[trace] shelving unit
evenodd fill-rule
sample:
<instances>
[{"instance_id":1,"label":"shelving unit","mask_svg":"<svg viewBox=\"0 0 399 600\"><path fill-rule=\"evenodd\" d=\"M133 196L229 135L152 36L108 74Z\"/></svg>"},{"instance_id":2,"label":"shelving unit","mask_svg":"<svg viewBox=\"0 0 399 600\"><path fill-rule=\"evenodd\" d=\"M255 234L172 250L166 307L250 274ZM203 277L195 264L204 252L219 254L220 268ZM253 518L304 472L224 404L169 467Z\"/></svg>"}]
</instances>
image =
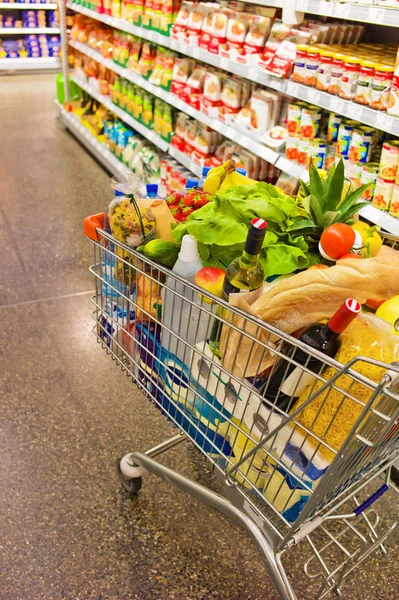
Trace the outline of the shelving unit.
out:
<instances>
[{"instance_id":1,"label":"shelving unit","mask_svg":"<svg viewBox=\"0 0 399 600\"><path fill-rule=\"evenodd\" d=\"M0 59L0 71L12 71L19 70L23 71L46 70L46 69L51 70L59 69L61 65L60 58L46 57L32 58L26 57L28 58L20 58L8 59L10 58Z\"/></svg>"},{"instance_id":2,"label":"shelving unit","mask_svg":"<svg viewBox=\"0 0 399 600\"><path fill-rule=\"evenodd\" d=\"M108 171L113 173L118 172L132 172L124 163L117 159L117 157L103 144L83 125L75 114L67 112L62 105L55 101L60 111L60 115L61 121L73 134L99 161Z\"/></svg>"},{"instance_id":3,"label":"shelving unit","mask_svg":"<svg viewBox=\"0 0 399 600\"><path fill-rule=\"evenodd\" d=\"M136 26L124 20L101 14L69 1L67 6L73 10L115 28L168 48L212 66L235 74L287 95L295 99L302 100L376 128L399 138L399 119L363 106L289 80L279 79L258 66L249 66L209 52L201 48L190 46L154 31ZM204 124L219 132L227 138L246 148L283 171L297 178L307 179L307 170L265 146L249 134L223 122L209 117L174 95L151 83L139 75L114 63L111 59L104 59L100 53L82 43L70 41L70 45L130 81ZM399 10L348 3L341 3L335 0L328 2L321 0L293 0L297 11L395 27L399 27ZM146 129L141 131L142 124L137 122L107 99L94 92L85 82L77 81L79 85L137 131L165 150L183 165L198 176L202 168L176 148L168 145L162 140L162 146L153 141L156 134ZM399 224L397 219L370 206L360 211L363 217L381 226L387 231L399 235ZM272 7L282 7L285 0L253 0L254 4Z\"/></svg>"},{"instance_id":4,"label":"shelving unit","mask_svg":"<svg viewBox=\"0 0 399 600\"><path fill-rule=\"evenodd\" d=\"M383 112L379 112L356 103L344 100L330 94L318 91L313 88L290 81L278 78L257 67L246 66L207 51L198 47L191 47L186 44L175 41L170 38L149 30L131 25L124 20L102 15L78 5L71 3L67 5L74 10L119 29L172 49L180 53L200 61L230 72L295 98L309 102L320 107L343 115L396 136L399 136L399 119L390 116ZM72 46L87 54L73 42ZM122 75L128 79L127 75Z\"/></svg>"},{"instance_id":5,"label":"shelving unit","mask_svg":"<svg viewBox=\"0 0 399 600\"><path fill-rule=\"evenodd\" d=\"M296 0L296 10L316 15L333 17L357 21L365 23L384 25L394 27L399 27L399 11L396 9L391 9L378 6L369 6L361 4L348 2L342 3L336 0L327 1L321 0Z\"/></svg>"},{"instance_id":6,"label":"shelving unit","mask_svg":"<svg viewBox=\"0 0 399 600\"><path fill-rule=\"evenodd\" d=\"M139 75L125 68L121 67L108 59L104 59L100 53L79 42L71 41L70 45L118 74L168 103L202 123L216 130L227 138L248 149L255 154L273 164L278 168L296 177L306 177L308 171L293 163L283 157L278 153L266 147L260 142L253 139L248 134L241 132L233 127L223 123L204 114L181 100L176 96L151 83ZM106 101L99 100L112 111L116 114L114 105L107 99L103 97ZM127 116L131 119L124 111L119 111L125 115L119 117L128 123L140 133L139 129L125 118ZM74 80L93 96L92 91L82 86L80 82L75 79ZM152 139L150 140L162 149L168 149L161 146ZM145 127L147 135L143 133L144 136L148 138L148 131ZM144 126L138 123L142 128Z\"/></svg>"},{"instance_id":7,"label":"shelving unit","mask_svg":"<svg viewBox=\"0 0 399 600\"><path fill-rule=\"evenodd\" d=\"M40 34L60 34L60 28L50 28L46 27L44 28L0 28L0 36L5 35L19 35Z\"/></svg>"},{"instance_id":8,"label":"shelving unit","mask_svg":"<svg viewBox=\"0 0 399 600\"><path fill-rule=\"evenodd\" d=\"M14 3L0 2L0 10L6 9L15 10L27 9L30 10L53 10L57 9L57 3L40 4L26 3L17 3L19 2Z\"/></svg>"}]
</instances>

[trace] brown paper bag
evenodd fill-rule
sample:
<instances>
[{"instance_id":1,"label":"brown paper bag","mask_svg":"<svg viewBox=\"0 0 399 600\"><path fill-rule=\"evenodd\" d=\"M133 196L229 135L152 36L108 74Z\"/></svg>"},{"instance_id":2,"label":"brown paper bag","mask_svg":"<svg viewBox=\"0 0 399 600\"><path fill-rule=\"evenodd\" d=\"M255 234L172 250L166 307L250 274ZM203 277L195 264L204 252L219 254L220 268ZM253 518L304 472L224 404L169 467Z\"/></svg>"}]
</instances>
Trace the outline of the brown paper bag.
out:
<instances>
[{"instance_id":1,"label":"brown paper bag","mask_svg":"<svg viewBox=\"0 0 399 600\"><path fill-rule=\"evenodd\" d=\"M351 258L340 260L335 266L324 269L309 269L280 282L254 301L250 294L235 294L230 296L229 303L245 311L277 329L286 333L291 334L309 325L331 317L348 298L354 298L363 305L367 299L386 300L399 294L399 252L384 246L378 256L369 259L355 260ZM273 354L259 344L254 343L244 335L233 330L229 333L227 325L222 329L221 354L224 367L242 377L253 377L273 363ZM264 343L275 342L279 338L234 314L233 324L244 332L249 333Z\"/></svg>"},{"instance_id":2,"label":"brown paper bag","mask_svg":"<svg viewBox=\"0 0 399 600\"><path fill-rule=\"evenodd\" d=\"M146 209L150 209L154 216L155 217L156 225L157 238L170 241L174 241L172 237L172 230L171 225L176 222L165 200L157 199L148 199L144 198L139 200L139 207Z\"/></svg>"}]
</instances>

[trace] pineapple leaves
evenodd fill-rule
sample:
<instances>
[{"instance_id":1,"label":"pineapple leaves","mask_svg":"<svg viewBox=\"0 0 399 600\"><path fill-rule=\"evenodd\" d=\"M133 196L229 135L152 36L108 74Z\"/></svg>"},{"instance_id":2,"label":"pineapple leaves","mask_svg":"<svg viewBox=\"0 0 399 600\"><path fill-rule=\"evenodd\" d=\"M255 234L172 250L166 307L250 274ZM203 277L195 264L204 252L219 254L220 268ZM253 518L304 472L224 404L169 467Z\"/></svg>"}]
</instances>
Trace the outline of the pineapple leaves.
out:
<instances>
[{"instance_id":1,"label":"pineapple leaves","mask_svg":"<svg viewBox=\"0 0 399 600\"><path fill-rule=\"evenodd\" d=\"M321 215L325 210L325 206L326 202L324 190L324 184L318 171L313 162L311 162L309 170L310 178L309 186L311 195L317 200L319 210Z\"/></svg>"},{"instance_id":2,"label":"pineapple leaves","mask_svg":"<svg viewBox=\"0 0 399 600\"><path fill-rule=\"evenodd\" d=\"M312 194L309 198L310 214L311 217L316 225L319 225L322 218L324 212L322 209L321 204L319 201L318 197Z\"/></svg>"},{"instance_id":3,"label":"pineapple leaves","mask_svg":"<svg viewBox=\"0 0 399 600\"><path fill-rule=\"evenodd\" d=\"M326 194L325 211L332 211L336 210L341 201L342 193L344 185L344 164L341 158L336 166L331 169L328 175L326 183Z\"/></svg>"},{"instance_id":4,"label":"pineapple leaves","mask_svg":"<svg viewBox=\"0 0 399 600\"><path fill-rule=\"evenodd\" d=\"M347 194L343 201L339 207L339 212L343 214L350 208L354 205L359 206L356 202L362 196L365 191L371 184L371 182L364 185Z\"/></svg>"},{"instance_id":5,"label":"pineapple leaves","mask_svg":"<svg viewBox=\"0 0 399 600\"><path fill-rule=\"evenodd\" d=\"M340 222L348 223L352 216L359 212L360 209L366 206L370 206L370 202L364 201L366 202L358 203L348 208L345 213L343 213L339 212L333 222L333 223Z\"/></svg>"},{"instance_id":6,"label":"pineapple leaves","mask_svg":"<svg viewBox=\"0 0 399 600\"><path fill-rule=\"evenodd\" d=\"M302 190L305 197L309 196L311 193L309 186L301 179L300 180L299 179Z\"/></svg>"}]
</instances>

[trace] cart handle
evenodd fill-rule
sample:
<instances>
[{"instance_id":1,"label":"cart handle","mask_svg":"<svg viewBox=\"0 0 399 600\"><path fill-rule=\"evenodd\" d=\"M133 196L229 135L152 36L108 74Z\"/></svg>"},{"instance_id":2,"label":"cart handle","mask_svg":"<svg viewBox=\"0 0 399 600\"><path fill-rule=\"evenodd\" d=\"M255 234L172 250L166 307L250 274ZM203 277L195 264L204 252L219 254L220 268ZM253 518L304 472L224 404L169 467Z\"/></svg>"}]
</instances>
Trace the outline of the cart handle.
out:
<instances>
[{"instance_id":1,"label":"cart handle","mask_svg":"<svg viewBox=\"0 0 399 600\"><path fill-rule=\"evenodd\" d=\"M104 213L99 213L94 215L86 217L83 222L84 226L84 233L86 237L95 242L99 241L99 236L97 230L103 228L104 218Z\"/></svg>"}]
</instances>

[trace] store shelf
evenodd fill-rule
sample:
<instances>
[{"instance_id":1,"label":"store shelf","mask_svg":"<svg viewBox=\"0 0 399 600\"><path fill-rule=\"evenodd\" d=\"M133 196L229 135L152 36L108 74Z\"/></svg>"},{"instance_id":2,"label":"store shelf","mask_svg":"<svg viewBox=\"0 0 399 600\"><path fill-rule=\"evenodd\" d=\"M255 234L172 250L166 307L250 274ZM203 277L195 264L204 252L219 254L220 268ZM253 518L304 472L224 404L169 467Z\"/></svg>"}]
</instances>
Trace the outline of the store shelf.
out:
<instances>
[{"instance_id":1,"label":"store shelf","mask_svg":"<svg viewBox=\"0 0 399 600\"><path fill-rule=\"evenodd\" d=\"M202 166L194 161L184 153L180 151L171 144L168 151L171 157L175 158L179 163L189 170L199 178L202 173Z\"/></svg>"},{"instance_id":2,"label":"store shelf","mask_svg":"<svg viewBox=\"0 0 399 600\"><path fill-rule=\"evenodd\" d=\"M252 136L222 122L222 121L212 118L197 110L174 95L151 83L136 73L117 65L112 61L108 59L104 59L100 53L81 43L71 41L70 45L82 52L121 76L138 85L155 96L160 98L176 108L215 130L240 145L282 170L297 177L306 177L308 171L289 161L276 152L268 148L259 141L254 140Z\"/></svg>"},{"instance_id":3,"label":"store shelf","mask_svg":"<svg viewBox=\"0 0 399 600\"><path fill-rule=\"evenodd\" d=\"M51 69L59 69L61 66L61 62L59 58L47 57L42 57L40 58L30 58L0 59L0 71L19 70L28 71L32 70Z\"/></svg>"},{"instance_id":4,"label":"store shelf","mask_svg":"<svg viewBox=\"0 0 399 600\"><path fill-rule=\"evenodd\" d=\"M132 26L124 20L105 16L73 4L73 9L88 15L93 18L101 21L105 18L109 24L124 31L130 31L130 27L134 27L134 34L145 39L149 39L195 59L243 77L277 91L302 100L310 102L323 108L343 115L399 137L399 119L388 115L383 112L379 112L350 101L346 101L324 92L319 91L297 83L274 77L258 67L252 67L240 64L235 61L216 55L198 47L191 47L186 44L147 30L143 28ZM72 46L87 54L84 49L86 46L77 42L71 42ZM106 65L117 73L117 65L109 61L112 66ZM138 82L126 75L122 75L131 81ZM92 54L88 54L93 58L95 58ZM96 54L102 58L100 54Z\"/></svg>"},{"instance_id":5,"label":"store shelf","mask_svg":"<svg viewBox=\"0 0 399 600\"><path fill-rule=\"evenodd\" d=\"M44 27L46 28L0 28L0 35L16 35L37 34L60 34L60 28L50 28Z\"/></svg>"},{"instance_id":6,"label":"store shelf","mask_svg":"<svg viewBox=\"0 0 399 600\"><path fill-rule=\"evenodd\" d=\"M162 150L166 152L168 150L169 144L157 134L132 117L127 113L112 103L111 99L107 96L102 95L91 86L81 79L73 75L72 79L76 84L97 100L131 127L135 131L147 139Z\"/></svg>"},{"instance_id":7,"label":"store shelf","mask_svg":"<svg viewBox=\"0 0 399 600\"><path fill-rule=\"evenodd\" d=\"M308 0L296 0L296 10L316 15L327 16L358 21L365 23L384 25L394 27L399 27L399 10L394 8L390 9L377 6L369 6L361 4L347 2L343 3L338 1Z\"/></svg>"},{"instance_id":8,"label":"store shelf","mask_svg":"<svg viewBox=\"0 0 399 600\"><path fill-rule=\"evenodd\" d=\"M132 172L125 164L118 160L114 154L103 144L83 125L78 117L73 113L67 112L61 104L56 101L57 106L59 107L61 120L63 123L75 136L99 161L110 173L123 172Z\"/></svg>"},{"instance_id":9,"label":"store shelf","mask_svg":"<svg viewBox=\"0 0 399 600\"><path fill-rule=\"evenodd\" d=\"M338 97L325 92L322 92L310 87L290 81L287 81L286 90L287 95L309 102L322 108L345 116L399 137L399 119L388 115L384 112L379 112L351 101L344 100Z\"/></svg>"},{"instance_id":10,"label":"store shelf","mask_svg":"<svg viewBox=\"0 0 399 600\"><path fill-rule=\"evenodd\" d=\"M399 237L399 219L395 218L391 216L387 213L380 210L376 208L370 204L370 206L363 207L359 212L360 216L375 224L379 226L386 231Z\"/></svg>"},{"instance_id":11,"label":"store shelf","mask_svg":"<svg viewBox=\"0 0 399 600\"><path fill-rule=\"evenodd\" d=\"M40 4L32 3L23 3L13 2L15 3L0 2L0 9L6 9L17 10L21 9L40 10L53 10L57 9L57 3L50 3L46 4L44 3Z\"/></svg>"}]
</instances>

